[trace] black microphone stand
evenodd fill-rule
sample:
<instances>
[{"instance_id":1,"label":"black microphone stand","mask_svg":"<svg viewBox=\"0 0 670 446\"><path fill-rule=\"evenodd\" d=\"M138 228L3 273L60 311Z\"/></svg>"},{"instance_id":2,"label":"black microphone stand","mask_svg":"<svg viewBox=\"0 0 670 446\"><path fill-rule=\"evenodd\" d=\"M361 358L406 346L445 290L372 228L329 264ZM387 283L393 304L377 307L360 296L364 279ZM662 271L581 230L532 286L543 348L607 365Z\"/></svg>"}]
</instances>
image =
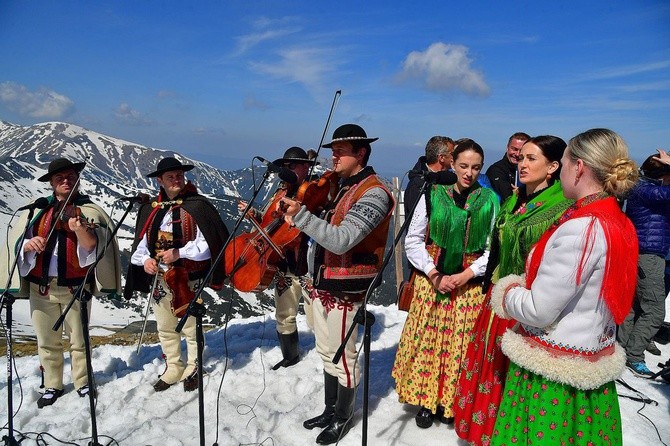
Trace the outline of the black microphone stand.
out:
<instances>
[{"instance_id":1,"label":"black microphone stand","mask_svg":"<svg viewBox=\"0 0 670 446\"><path fill-rule=\"evenodd\" d=\"M255 190L251 199L238 219L224 244L211 265L205 276L200 282L195 292L194 297L190 302L186 310L184 315L180 320L175 329L176 333L180 333L190 315L196 318L197 367L197 374L199 383L198 390L199 420L200 445L205 446L204 405L202 354L204 347L204 335L202 325L202 319L206 313L206 308L202 303L198 302L199 298L210 279L216 267L223 258L225 251L258 195L262 187L272 173L268 168L263 176L262 180Z\"/></svg>"},{"instance_id":2,"label":"black microphone stand","mask_svg":"<svg viewBox=\"0 0 670 446\"><path fill-rule=\"evenodd\" d=\"M91 357L91 351L89 333L88 303L93 297L90 291L85 289L88 277L105 255L108 247L113 242L121 224L125 219L134 205L134 201L130 201L123 215L108 238L105 245L96 258L93 264L89 266L83 281L73 292L73 296L61 315L52 328L55 332L59 330L67 314L76 300L80 300L80 318L82 326L82 330L85 346L85 353L89 391L88 393L91 419L92 435L92 441L88 443L88 446L102 446L98 441L97 427L95 409L95 400L97 396L97 391L95 387Z\"/></svg>"},{"instance_id":3,"label":"black microphone stand","mask_svg":"<svg viewBox=\"0 0 670 446\"><path fill-rule=\"evenodd\" d=\"M333 357L332 361L335 365L339 362L348 341L356 328L357 323L363 325L364 329L363 345L365 358L364 378L362 441L363 446L367 445L368 417L369 389L369 374L371 331L371 326L375 323L375 318L373 314L366 310L367 301L374 290L381 284L383 273L394 253L394 249L397 244L409 225L415 210L419 202L423 197L429 183L425 180L422 184L416 199L412 205L409 214L405 216L405 220L397 234L390 249L385 256L381 266L367 290L364 298L343 341Z\"/></svg>"},{"instance_id":4,"label":"black microphone stand","mask_svg":"<svg viewBox=\"0 0 670 446\"><path fill-rule=\"evenodd\" d=\"M12 392L13 376L13 370L12 361L13 357L12 350L12 328L13 320L12 309L15 298L10 292L11 280L18 264L19 253L17 252L8 276L7 282L0 298L0 314L4 305L6 308L6 325L7 329L6 344L7 370L7 385L8 435L2 438L5 446L18 446L19 442L14 438L13 419L13 396ZM28 217L23 231L22 236L17 245L20 250L25 240L27 231L32 219L35 207L30 207Z\"/></svg>"}]
</instances>

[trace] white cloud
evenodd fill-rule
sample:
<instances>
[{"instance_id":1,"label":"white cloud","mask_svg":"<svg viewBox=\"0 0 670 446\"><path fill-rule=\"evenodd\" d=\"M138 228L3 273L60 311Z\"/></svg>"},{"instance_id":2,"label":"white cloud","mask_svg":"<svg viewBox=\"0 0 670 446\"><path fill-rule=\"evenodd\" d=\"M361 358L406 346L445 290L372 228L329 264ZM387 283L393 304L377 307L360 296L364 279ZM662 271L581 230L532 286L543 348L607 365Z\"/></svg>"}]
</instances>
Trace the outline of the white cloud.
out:
<instances>
[{"instance_id":1,"label":"white cloud","mask_svg":"<svg viewBox=\"0 0 670 446\"><path fill-rule=\"evenodd\" d=\"M461 45L446 44L438 42L431 45L424 51L414 51L408 54L403 64L403 68L397 79L401 81L416 80L428 91L440 91L459 90L471 95L484 96L489 95L490 89L485 80L483 74L471 68L471 60L468 56L468 48Z\"/></svg>"},{"instance_id":2,"label":"white cloud","mask_svg":"<svg viewBox=\"0 0 670 446\"><path fill-rule=\"evenodd\" d=\"M586 80L597 80L618 78L622 77L626 77L637 74L653 72L666 69L670 67L670 60L665 60L663 61L654 62L643 64L629 65L625 66L609 68L599 72L588 74L583 78Z\"/></svg>"},{"instance_id":3,"label":"white cloud","mask_svg":"<svg viewBox=\"0 0 670 446\"><path fill-rule=\"evenodd\" d=\"M237 45L236 56L246 52L263 41L274 40L281 37L299 32L300 28L286 28L284 29L279 29L267 30L256 33L241 36L237 38Z\"/></svg>"},{"instance_id":4,"label":"white cloud","mask_svg":"<svg viewBox=\"0 0 670 446\"><path fill-rule=\"evenodd\" d=\"M295 25L297 18L289 16L273 19L266 17L260 17L252 22L252 26L255 30L255 32L237 37L237 46L236 55L241 55L262 42L278 39L282 37L300 32L302 28Z\"/></svg>"},{"instance_id":5,"label":"white cloud","mask_svg":"<svg viewBox=\"0 0 670 446\"><path fill-rule=\"evenodd\" d=\"M316 89L320 88L326 74L333 71L337 64L328 50L317 48L296 48L298 47L279 51L280 60L274 63L251 62L251 68L262 73L268 74L274 77L304 84L309 89Z\"/></svg>"},{"instance_id":6,"label":"white cloud","mask_svg":"<svg viewBox=\"0 0 670 446\"><path fill-rule=\"evenodd\" d=\"M146 116L140 112L132 108L129 104L125 103L121 103L114 111L114 115L117 120L122 123L127 125L136 126L149 126L154 124L154 122Z\"/></svg>"},{"instance_id":7,"label":"white cloud","mask_svg":"<svg viewBox=\"0 0 670 446\"><path fill-rule=\"evenodd\" d=\"M73 111L74 107L74 102L66 96L44 87L41 87L35 91L31 91L26 87L15 82L7 81L0 84L0 102L4 103L10 110L17 112L22 115L37 118L60 118L67 115Z\"/></svg>"}]
</instances>

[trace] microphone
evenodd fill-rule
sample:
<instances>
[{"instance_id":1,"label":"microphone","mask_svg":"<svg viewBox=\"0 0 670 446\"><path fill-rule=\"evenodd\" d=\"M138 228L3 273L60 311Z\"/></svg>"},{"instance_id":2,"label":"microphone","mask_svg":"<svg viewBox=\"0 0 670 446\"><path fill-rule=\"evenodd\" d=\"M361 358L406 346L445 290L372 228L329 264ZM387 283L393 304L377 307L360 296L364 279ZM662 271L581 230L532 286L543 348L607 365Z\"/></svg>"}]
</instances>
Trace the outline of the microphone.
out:
<instances>
[{"instance_id":1,"label":"microphone","mask_svg":"<svg viewBox=\"0 0 670 446\"><path fill-rule=\"evenodd\" d=\"M117 201L128 201L128 202L144 204L148 203L151 201L151 197L147 194L143 193L138 193L137 195L133 196L127 196L117 199Z\"/></svg>"},{"instance_id":2,"label":"microphone","mask_svg":"<svg viewBox=\"0 0 670 446\"><path fill-rule=\"evenodd\" d=\"M44 197L40 197L32 203L19 208L17 212L19 211L33 209L43 209L47 207L48 207L49 203L48 199Z\"/></svg>"},{"instance_id":3,"label":"microphone","mask_svg":"<svg viewBox=\"0 0 670 446\"><path fill-rule=\"evenodd\" d=\"M273 173L278 173L281 171L281 167L259 156L254 157L257 159L268 168L269 171Z\"/></svg>"},{"instance_id":4,"label":"microphone","mask_svg":"<svg viewBox=\"0 0 670 446\"><path fill-rule=\"evenodd\" d=\"M298 179L296 173L287 168L282 166L278 174L279 179L291 185L294 185L298 183Z\"/></svg>"},{"instance_id":5,"label":"microphone","mask_svg":"<svg viewBox=\"0 0 670 446\"><path fill-rule=\"evenodd\" d=\"M446 185L450 185L456 183L457 177L455 173L450 171L441 171L435 172L419 170L411 170L408 174L419 176L426 182L433 184Z\"/></svg>"}]
</instances>

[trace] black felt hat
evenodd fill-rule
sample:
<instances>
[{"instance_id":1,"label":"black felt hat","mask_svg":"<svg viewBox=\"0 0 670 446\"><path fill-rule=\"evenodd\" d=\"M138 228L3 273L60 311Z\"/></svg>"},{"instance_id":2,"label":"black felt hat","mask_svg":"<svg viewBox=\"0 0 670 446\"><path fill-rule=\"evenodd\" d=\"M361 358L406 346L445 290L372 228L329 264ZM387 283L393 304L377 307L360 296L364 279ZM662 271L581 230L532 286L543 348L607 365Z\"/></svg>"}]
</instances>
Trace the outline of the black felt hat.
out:
<instances>
[{"instance_id":1,"label":"black felt hat","mask_svg":"<svg viewBox=\"0 0 670 446\"><path fill-rule=\"evenodd\" d=\"M50 181L51 177L56 174L63 171L71 169L75 170L78 173L82 171L86 164L85 162L73 163L69 160L65 158L59 158L50 162L48 168L47 173L37 179L41 182L46 182Z\"/></svg>"},{"instance_id":2,"label":"black felt hat","mask_svg":"<svg viewBox=\"0 0 670 446\"><path fill-rule=\"evenodd\" d=\"M186 164L182 164L180 161L173 157L166 157L159 161L157 167L156 171L151 173L147 174L147 177L157 177L168 171L189 171L196 166Z\"/></svg>"},{"instance_id":3,"label":"black felt hat","mask_svg":"<svg viewBox=\"0 0 670 446\"><path fill-rule=\"evenodd\" d=\"M307 163L312 161L308 156L304 149L294 146L286 150L283 157L275 160L274 159L273 163L280 166L285 163L296 162L303 162Z\"/></svg>"},{"instance_id":4,"label":"black felt hat","mask_svg":"<svg viewBox=\"0 0 670 446\"><path fill-rule=\"evenodd\" d=\"M336 129L333 134L332 141L321 146L324 148L332 148L333 143L342 141L371 143L379 139L377 138L369 138L363 128L355 124L344 124Z\"/></svg>"}]
</instances>

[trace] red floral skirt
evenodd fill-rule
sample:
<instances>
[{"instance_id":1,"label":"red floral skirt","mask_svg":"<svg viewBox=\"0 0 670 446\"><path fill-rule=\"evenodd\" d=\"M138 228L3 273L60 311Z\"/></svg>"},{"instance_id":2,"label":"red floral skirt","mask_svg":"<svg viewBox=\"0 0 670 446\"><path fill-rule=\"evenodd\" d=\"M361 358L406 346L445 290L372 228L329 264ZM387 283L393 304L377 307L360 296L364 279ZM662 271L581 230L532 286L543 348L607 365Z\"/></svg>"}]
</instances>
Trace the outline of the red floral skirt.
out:
<instances>
[{"instance_id":1,"label":"red floral skirt","mask_svg":"<svg viewBox=\"0 0 670 446\"><path fill-rule=\"evenodd\" d=\"M507 371L509 366L509 359L502 353L501 344L502 337L506 330L514 325L515 321L502 319L495 315L489 305L490 293L489 289L484 307L471 334L472 338L465 357L462 361L459 379L457 384L454 407L455 429L459 437L468 441L472 444L485 446L489 445L502 395Z\"/></svg>"}]
</instances>

